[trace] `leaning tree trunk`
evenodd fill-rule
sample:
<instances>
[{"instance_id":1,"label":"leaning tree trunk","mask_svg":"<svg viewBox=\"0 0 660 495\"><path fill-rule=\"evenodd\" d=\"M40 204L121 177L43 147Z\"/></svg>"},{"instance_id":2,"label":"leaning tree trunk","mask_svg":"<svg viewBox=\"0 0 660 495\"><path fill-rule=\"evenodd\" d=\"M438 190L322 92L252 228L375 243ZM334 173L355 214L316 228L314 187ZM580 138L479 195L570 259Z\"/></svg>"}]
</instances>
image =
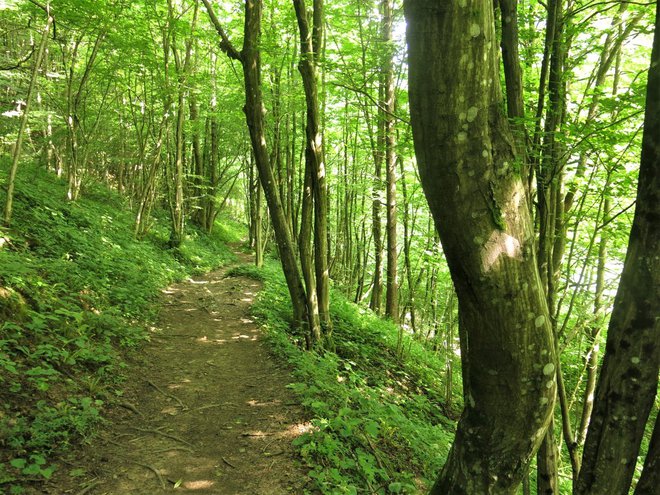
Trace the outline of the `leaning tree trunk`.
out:
<instances>
[{"instance_id":1,"label":"leaning tree trunk","mask_svg":"<svg viewBox=\"0 0 660 495\"><path fill-rule=\"evenodd\" d=\"M319 34L311 30L304 0L293 0L300 36L300 47L301 51L299 69L303 82L306 104L305 190L304 195L308 194L307 188L308 178L311 195L307 203L313 203L314 243L313 263L314 275L304 273L308 295L310 314L318 312L320 321L326 334L331 330L331 321L329 311L329 285L327 227L328 209L326 171L323 148L323 139L320 126L321 120L318 97L317 63L320 46ZM303 232L309 233L306 226L301 225L301 260L304 272L312 270L312 266L306 266L312 257L312 253L302 252L311 239L303 239ZM322 338L320 331L316 329L316 316L310 318L311 337L315 340ZM318 9L322 9L322 3L318 0L314 1L314 18L316 18ZM311 230L311 217L307 221L303 218L300 222L309 221ZM312 29L316 30L317 26L315 21ZM303 200L303 212L305 209L305 200Z\"/></svg>"},{"instance_id":2,"label":"leaning tree trunk","mask_svg":"<svg viewBox=\"0 0 660 495\"><path fill-rule=\"evenodd\" d=\"M624 495L628 493L646 423L656 395L660 363L660 269L660 123L660 3L656 8L656 30L648 79L643 141L635 215L630 235L627 254L608 330L606 351L596 391L594 404L584 449L583 463L576 489L577 495ZM657 439L651 452L657 456ZM643 472L641 477L646 480L651 474ZM644 467L655 466L652 461Z\"/></svg>"},{"instance_id":3,"label":"leaning tree trunk","mask_svg":"<svg viewBox=\"0 0 660 495\"><path fill-rule=\"evenodd\" d=\"M465 406L449 456L431 494L514 494L522 479L525 467L539 447L553 410L556 389L554 348L547 306L536 265L533 230L523 180L515 161L513 137L503 112L492 4L491 0L449 0L441 2L408 0L405 4L408 25L410 105L415 147L421 180L444 249L458 297Z\"/></svg>"},{"instance_id":4,"label":"leaning tree trunk","mask_svg":"<svg viewBox=\"0 0 660 495\"><path fill-rule=\"evenodd\" d=\"M246 101L244 109L256 165L270 215L280 259L292 304L294 328L304 326L308 316L305 291L297 264L291 230L280 198L267 147L264 116L265 112L261 84L260 37L263 4L262 0L245 0L245 14L243 48L240 52L233 46L212 9L209 0L202 0L207 10L209 17L220 37L220 48L231 58L241 62L244 78Z\"/></svg>"}]
</instances>

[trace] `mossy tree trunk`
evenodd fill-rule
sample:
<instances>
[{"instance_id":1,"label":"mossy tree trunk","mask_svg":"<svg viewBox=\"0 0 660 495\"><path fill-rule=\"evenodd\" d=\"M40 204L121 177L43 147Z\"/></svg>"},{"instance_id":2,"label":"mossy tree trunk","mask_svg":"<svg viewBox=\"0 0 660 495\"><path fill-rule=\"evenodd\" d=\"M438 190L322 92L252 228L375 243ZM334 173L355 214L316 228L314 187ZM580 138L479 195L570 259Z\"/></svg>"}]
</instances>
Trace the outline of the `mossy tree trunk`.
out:
<instances>
[{"instance_id":1,"label":"mossy tree trunk","mask_svg":"<svg viewBox=\"0 0 660 495\"><path fill-rule=\"evenodd\" d=\"M405 4L408 31L411 114L416 155L422 183L446 256L458 297L465 406L449 456L431 494L515 494L527 464L537 450L551 418L556 391L554 347L547 306L536 263L534 237L525 184L515 163L514 142L502 104L492 2L488 0L408 0Z\"/></svg>"}]
</instances>

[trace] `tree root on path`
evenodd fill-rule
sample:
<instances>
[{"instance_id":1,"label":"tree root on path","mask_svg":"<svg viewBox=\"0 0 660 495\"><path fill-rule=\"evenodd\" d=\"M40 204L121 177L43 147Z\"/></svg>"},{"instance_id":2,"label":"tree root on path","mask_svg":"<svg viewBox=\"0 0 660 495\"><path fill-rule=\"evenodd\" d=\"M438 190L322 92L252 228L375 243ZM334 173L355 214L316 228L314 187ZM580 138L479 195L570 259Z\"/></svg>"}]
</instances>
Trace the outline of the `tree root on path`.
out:
<instances>
[{"instance_id":1,"label":"tree root on path","mask_svg":"<svg viewBox=\"0 0 660 495\"><path fill-rule=\"evenodd\" d=\"M117 405L133 412L141 417L145 416L133 405L127 402L120 402L122 403L117 403Z\"/></svg>"},{"instance_id":2,"label":"tree root on path","mask_svg":"<svg viewBox=\"0 0 660 495\"><path fill-rule=\"evenodd\" d=\"M91 483L84 488L75 494L78 495L85 495L88 493L97 486L103 483L102 481L98 480Z\"/></svg>"},{"instance_id":3,"label":"tree root on path","mask_svg":"<svg viewBox=\"0 0 660 495\"><path fill-rule=\"evenodd\" d=\"M191 453L191 454L194 453L193 449L187 447L177 446L171 446L173 447L169 447L152 451L150 454L157 454L166 452L171 451L183 451Z\"/></svg>"},{"instance_id":4,"label":"tree root on path","mask_svg":"<svg viewBox=\"0 0 660 495\"><path fill-rule=\"evenodd\" d=\"M174 435L169 434L161 431L157 429L149 429L134 427L130 428L140 432L146 433L150 433L163 436L187 445L191 447L195 447L191 443L185 440Z\"/></svg>"},{"instance_id":5,"label":"tree root on path","mask_svg":"<svg viewBox=\"0 0 660 495\"><path fill-rule=\"evenodd\" d=\"M231 403L214 403L216 404L211 404L190 409L188 409L182 412L196 412L212 408L213 408L226 406ZM236 405L230 404L234 406Z\"/></svg>"},{"instance_id":6,"label":"tree root on path","mask_svg":"<svg viewBox=\"0 0 660 495\"><path fill-rule=\"evenodd\" d=\"M173 395L168 393L163 390L157 385L150 380L147 380L147 383L154 388L163 395L174 400L179 404L182 409L187 410L188 408L179 398Z\"/></svg>"},{"instance_id":7,"label":"tree root on path","mask_svg":"<svg viewBox=\"0 0 660 495\"><path fill-rule=\"evenodd\" d=\"M147 464L142 463L125 457L122 457L127 461L151 471L155 474L160 484L162 489L166 489L167 487L166 483L162 476L159 472L154 466Z\"/></svg>"}]
</instances>

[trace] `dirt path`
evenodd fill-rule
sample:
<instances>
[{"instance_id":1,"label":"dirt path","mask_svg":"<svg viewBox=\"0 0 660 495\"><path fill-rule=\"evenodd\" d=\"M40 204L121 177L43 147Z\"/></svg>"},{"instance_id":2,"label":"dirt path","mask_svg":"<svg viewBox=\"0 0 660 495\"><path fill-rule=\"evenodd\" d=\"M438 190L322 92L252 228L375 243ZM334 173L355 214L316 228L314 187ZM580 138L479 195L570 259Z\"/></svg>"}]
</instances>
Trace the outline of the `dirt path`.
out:
<instances>
[{"instance_id":1,"label":"dirt path","mask_svg":"<svg viewBox=\"0 0 660 495\"><path fill-rule=\"evenodd\" d=\"M260 331L249 315L249 308L260 287L259 283L243 277L225 277L225 269L166 289L158 326L152 329L151 342L144 348L140 361L126 374L133 379L125 384L124 406L113 408L107 428L79 457L60 469L61 474L46 489L48 494L123 495L155 495L174 492L197 494L302 494L306 476L297 463L291 441L305 429L302 411L286 386L291 380L287 370L270 356L260 338ZM241 261L248 262L246 255L239 254Z\"/></svg>"}]
</instances>

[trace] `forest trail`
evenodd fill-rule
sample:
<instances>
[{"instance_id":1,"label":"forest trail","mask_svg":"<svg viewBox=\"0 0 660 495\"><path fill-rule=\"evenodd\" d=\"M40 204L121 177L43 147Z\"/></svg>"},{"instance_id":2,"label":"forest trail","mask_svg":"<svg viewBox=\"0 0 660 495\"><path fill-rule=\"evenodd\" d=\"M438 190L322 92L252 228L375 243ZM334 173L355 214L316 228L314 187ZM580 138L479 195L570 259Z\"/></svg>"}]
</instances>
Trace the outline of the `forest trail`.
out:
<instances>
[{"instance_id":1,"label":"forest trail","mask_svg":"<svg viewBox=\"0 0 660 495\"><path fill-rule=\"evenodd\" d=\"M100 435L75 458L60 464L59 473L45 488L47 494L100 495L157 495L165 493L218 494L302 494L306 477L302 468L297 465L291 441L305 429L302 410L286 385L292 381L288 371L270 355L261 340L259 327L250 317L249 308L260 287L259 282L243 277L225 277L229 267L170 287L165 291L158 323L151 330L151 340L145 345L138 362L128 370L123 405L111 408L109 422ZM250 262L248 255L237 253L240 262Z\"/></svg>"}]
</instances>

